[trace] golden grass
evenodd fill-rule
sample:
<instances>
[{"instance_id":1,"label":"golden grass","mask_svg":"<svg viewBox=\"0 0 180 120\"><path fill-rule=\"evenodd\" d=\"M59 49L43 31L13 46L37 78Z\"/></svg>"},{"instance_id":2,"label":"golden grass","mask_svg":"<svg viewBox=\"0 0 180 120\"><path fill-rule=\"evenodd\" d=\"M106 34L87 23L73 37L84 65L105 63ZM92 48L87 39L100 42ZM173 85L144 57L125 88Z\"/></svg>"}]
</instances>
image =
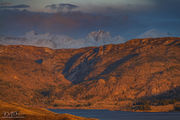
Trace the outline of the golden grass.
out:
<instances>
[{"instance_id":1,"label":"golden grass","mask_svg":"<svg viewBox=\"0 0 180 120\"><path fill-rule=\"evenodd\" d=\"M43 108L38 108L25 106L23 105L19 105L15 103L7 103L0 100L0 115L4 115L2 114L5 112L10 112L19 111L20 113L24 118L21 119L26 120L96 120L98 119L85 118L72 115L68 114L60 114L54 113ZM1 119L2 116L0 116Z\"/></svg>"}]
</instances>

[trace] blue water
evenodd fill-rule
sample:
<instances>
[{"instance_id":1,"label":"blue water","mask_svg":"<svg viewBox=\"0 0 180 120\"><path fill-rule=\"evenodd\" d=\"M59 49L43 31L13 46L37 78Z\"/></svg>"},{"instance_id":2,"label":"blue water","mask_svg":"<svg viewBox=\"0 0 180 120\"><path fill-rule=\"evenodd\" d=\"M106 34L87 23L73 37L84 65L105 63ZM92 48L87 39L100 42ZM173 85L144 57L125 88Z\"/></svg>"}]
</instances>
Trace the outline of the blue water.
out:
<instances>
[{"instance_id":1,"label":"blue water","mask_svg":"<svg viewBox=\"0 0 180 120\"><path fill-rule=\"evenodd\" d=\"M117 111L101 110L78 110L58 109L48 109L51 111L58 113L67 113L83 117L93 118L97 118L101 120L180 120L180 112L170 112L164 113L166 112L154 113L138 112L127 112Z\"/></svg>"}]
</instances>

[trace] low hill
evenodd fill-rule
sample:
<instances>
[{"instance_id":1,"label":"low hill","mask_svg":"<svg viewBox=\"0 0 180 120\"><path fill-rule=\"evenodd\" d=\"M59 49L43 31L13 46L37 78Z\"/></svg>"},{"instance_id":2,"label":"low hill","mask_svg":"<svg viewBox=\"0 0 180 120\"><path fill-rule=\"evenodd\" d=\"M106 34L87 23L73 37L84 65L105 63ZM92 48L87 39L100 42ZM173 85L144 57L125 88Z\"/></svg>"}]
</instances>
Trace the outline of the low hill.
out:
<instances>
[{"instance_id":1,"label":"low hill","mask_svg":"<svg viewBox=\"0 0 180 120\"><path fill-rule=\"evenodd\" d=\"M0 102L0 118L7 119L9 119L13 120L11 119L17 120L17 119L34 120L46 120L44 119L49 120L97 120L95 119L94 119L79 117L73 115L67 114L58 114L54 113L42 108L30 107L26 107L28 106L21 105L14 103L8 103L1 101Z\"/></svg>"}]
</instances>

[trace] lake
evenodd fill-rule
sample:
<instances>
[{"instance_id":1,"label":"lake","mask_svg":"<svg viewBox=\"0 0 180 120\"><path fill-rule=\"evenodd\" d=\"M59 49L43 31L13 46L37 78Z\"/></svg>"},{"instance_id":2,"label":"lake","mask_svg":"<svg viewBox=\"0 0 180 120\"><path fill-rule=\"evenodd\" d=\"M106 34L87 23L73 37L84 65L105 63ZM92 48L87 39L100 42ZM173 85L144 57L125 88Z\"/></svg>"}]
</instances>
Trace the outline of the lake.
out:
<instances>
[{"instance_id":1,"label":"lake","mask_svg":"<svg viewBox=\"0 0 180 120\"><path fill-rule=\"evenodd\" d=\"M51 111L58 113L67 113L83 117L92 118L97 118L101 120L180 120L180 112L164 112L154 113L138 112L129 112L117 111L101 110L83 110L71 109L73 110L65 109L48 109Z\"/></svg>"}]
</instances>

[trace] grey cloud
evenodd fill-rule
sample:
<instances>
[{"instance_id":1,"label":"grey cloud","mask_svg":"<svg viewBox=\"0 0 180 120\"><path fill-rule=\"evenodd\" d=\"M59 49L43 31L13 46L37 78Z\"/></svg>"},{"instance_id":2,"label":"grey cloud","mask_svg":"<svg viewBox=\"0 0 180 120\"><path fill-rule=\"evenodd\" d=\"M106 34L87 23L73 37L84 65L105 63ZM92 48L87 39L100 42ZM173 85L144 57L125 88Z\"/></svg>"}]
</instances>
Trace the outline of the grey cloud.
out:
<instances>
[{"instance_id":1,"label":"grey cloud","mask_svg":"<svg viewBox=\"0 0 180 120\"><path fill-rule=\"evenodd\" d=\"M59 7L55 4L51 4L53 5L49 5L45 6L45 8L49 8L55 10Z\"/></svg>"},{"instance_id":2,"label":"grey cloud","mask_svg":"<svg viewBox=\"0 0 180 120\"><path fill-rule=\"evenodd\" d=\"M69 4L59 4L60 7L64 8L73 9L79 7L77 5Z\"/></svg>"},{"instance_id":3,"label":"grey cloud","mask_svg":"<svg viewBox=\"0 0 180 120\"><path fill-rule=\"evenodd\" d=\"M12 5L11 4L10 2L0 2L0 6Z\"/></svg>"},{"instance_id":4,"label":"grey cloud","mask_svg":"<svg viewBox=\"0 0 180 120\"><path fill-rule=\"evenodd\" d=\"M46 8L55 12L46 13L46 12L41 13L29 11L19 11L12 9L4 10L0 9L0 16L1 20L0 27L1 25L0 34L16 34L21 35L28 31L32 29L41 32L47 32L55 34L64 34L75 37L84 37L88 33L95 30L102 29L106 31L110 31L114 35L120 34L129 39L131 39L144 32L153 28L155 28L161 31L165 31L167 33L171 33L178 34L180 30L180 16L179 12L180 4L180 0L150 0L155 4L147 5L142 4L140 5L129 4L123 5L120 4L115 6L100 6L96 5L92 6L88 5L89 6L79 6L71 4L57 4L47 5ZM64 14L55 13L60 11Z\"/></svg>"},{"instance_id":5,"label":"grey cloud","mask_svg":"<svg viewBox=\"0 0 180 120\"><path fill-rule=\"evenodd\" d=\"M4 9L17 8L15 9L24 8L29 8L30 6L25 4L21 4L19 5L15 5L11 6L7 5L0 5L0 9Z\"/></svg>"},{"instance_id":6,"label":"grey cloud","mask_svg":"<svg viewBox=\"0 0 180 120\"><path fill-rule=\"evenodd\" d=\"M71 4L68 4L62 3L60 4L54 4L45 6L45 8L48 8L52 10L56 10L58 12L69 12L79 7L79 6Z\"/></svg>"},{"instance_id":7,"label":"grey cloud","mask_svg":"<svg viewBox=\"0 0 180 120\"><path fill-rule=\"evenodd\" d=\"M169 18L171 17L176 18L180 18L179 10L180 6L180 0L151 0L154 1L154 6L149 9L150 12L149 13L160 17Z\"/></svg>"},{"instance_id":8,"label":"grey cloud","mask_svg":"<svg viewBox=\"0 0 180 120\"><path fill-rule=\"evenodd\" d=\"M2 16L1 25L0 34L7 33L13 33L13 34L18 32L21 34L30 30L33 29L39 32L48 32L56 34L66 34L72 36L80 37L86 35L88 32L100 29L110 31L109 28L114 30L114 26L118 29L119 29L118 25L122 22L121 18L115 17L110 17L101 15L97 15L89 14L78 12L71 12L66 14L50 13L39 13L27 11L13 10L0 10L0 19ZM124 24L119 28L123 29ZM8 17L11 16L11 19ZM118 21L119 22L114 22L114 21Z\"/></svg>"}]
</instances>

